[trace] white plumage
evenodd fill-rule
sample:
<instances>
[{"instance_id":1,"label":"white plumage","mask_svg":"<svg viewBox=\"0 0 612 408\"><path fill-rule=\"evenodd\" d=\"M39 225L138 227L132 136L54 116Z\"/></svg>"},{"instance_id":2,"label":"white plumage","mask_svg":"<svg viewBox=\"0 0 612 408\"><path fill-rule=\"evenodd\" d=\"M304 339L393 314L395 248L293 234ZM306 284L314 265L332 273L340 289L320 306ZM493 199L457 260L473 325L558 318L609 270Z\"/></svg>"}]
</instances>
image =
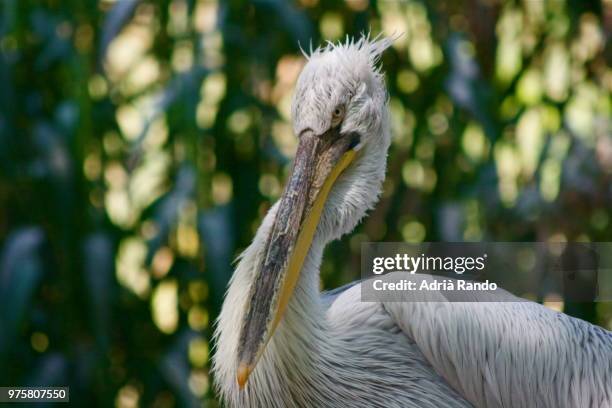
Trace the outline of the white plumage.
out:
<instances>
[{"instance_id":1,"label":"white plumage","mask_svg":"<svg viewBox=\"0 0 612 408\"><path fill-rule=\"evenodd\" d=\"M378 199L386 165L386 155L390 140L387 115L387 98L382 75L375 67L378 56L389 44L388 40L371 41L364 37L357 42L328 46L312 53L298 81L293 106L294 132L300 136L306 128L322 135L331 127L334 109L340 105L347 107L340 133L360 135L359 156L338 178L330 193L286 311L244 388L240 389L236 379L239 362L240 335L250 302L249 298L279 207L277 202L267 214L252 243L242 255L231 281L217 325L213 371L216 387L225 403L235 407L612 407L612 333L530 302L450 303L439 293L431 293L430 302L361 303L359 283L334 295L321 295L319 288L319 269L325 244L351 231Z\"/></svg>"}]
</instances>

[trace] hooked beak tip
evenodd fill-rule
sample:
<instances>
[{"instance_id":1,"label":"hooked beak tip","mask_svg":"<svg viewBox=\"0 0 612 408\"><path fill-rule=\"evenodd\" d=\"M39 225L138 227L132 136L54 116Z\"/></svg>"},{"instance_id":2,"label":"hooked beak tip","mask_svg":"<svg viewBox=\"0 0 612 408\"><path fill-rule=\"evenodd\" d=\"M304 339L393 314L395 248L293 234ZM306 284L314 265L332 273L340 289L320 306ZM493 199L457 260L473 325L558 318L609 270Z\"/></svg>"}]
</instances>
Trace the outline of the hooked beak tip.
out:
<instances>
[{"instance_id":1,"label":"hooked beak tip","mask_svg":"<svg viewBox=\"0 0 612 408\"><path fill-rule=\"evenodd\" d=\"M244 363L240 363L238 367L237 374L237 380L239 387L239 389L243 390L245 386L249 376L252 370L252 367Z\"/></svg>"}]
</instances>

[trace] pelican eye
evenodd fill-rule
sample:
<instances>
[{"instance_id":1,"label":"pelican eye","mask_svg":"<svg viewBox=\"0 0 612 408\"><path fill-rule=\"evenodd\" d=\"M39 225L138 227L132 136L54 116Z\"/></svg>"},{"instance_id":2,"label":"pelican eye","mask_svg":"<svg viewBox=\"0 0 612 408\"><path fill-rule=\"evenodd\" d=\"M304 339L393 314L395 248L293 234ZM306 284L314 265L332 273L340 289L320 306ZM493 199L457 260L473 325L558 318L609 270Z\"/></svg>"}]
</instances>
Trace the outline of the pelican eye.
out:
<instances>
[{"instance_id":1,"label":"pelican eye","mask_svg":"<svg viewBox=\"0 0 612 408\"><path fill-rule=\"evenodd\" d=\"M332 113L332 117L331 122L332 127L336 127L337 126L341 123L344 118L345 112L345 106L341 105L336 106L336 107Z\"/></svg>"}]
</instances>

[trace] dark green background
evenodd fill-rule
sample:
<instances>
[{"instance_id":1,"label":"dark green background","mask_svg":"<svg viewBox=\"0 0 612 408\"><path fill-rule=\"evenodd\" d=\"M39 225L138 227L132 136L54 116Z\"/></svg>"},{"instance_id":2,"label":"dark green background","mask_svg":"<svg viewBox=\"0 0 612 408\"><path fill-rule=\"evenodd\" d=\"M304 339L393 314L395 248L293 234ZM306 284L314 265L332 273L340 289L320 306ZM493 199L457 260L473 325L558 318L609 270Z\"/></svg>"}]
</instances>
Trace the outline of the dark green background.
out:
<instances>
[{"instance_id":1,"label":"dark green background","mask_svg":"<svg viewBox=\"0 0 612 408\"><path fill-rule=\"evenodd\" d=\"M592 1L363 1L283 0L235 1L43 1L3 0L0 11L0 385L69 385L73 403L126 406L216 405L208 370L212 328L236 256L248 245L263 215L280 193L294 147L287 111L295 78L304 61L299 48L364 32L402 34L381 59L391 98L394 135L383 199L356 232L329 247L322 267L323 287L331 288L359 277L359 244L364 241L544 241L549 240L612 241L612 140L610 130L612 76L610 57L611 2ZM612 329L612 304L558 304L552 296L539 301Z\"/></svg>"}]
</instances>

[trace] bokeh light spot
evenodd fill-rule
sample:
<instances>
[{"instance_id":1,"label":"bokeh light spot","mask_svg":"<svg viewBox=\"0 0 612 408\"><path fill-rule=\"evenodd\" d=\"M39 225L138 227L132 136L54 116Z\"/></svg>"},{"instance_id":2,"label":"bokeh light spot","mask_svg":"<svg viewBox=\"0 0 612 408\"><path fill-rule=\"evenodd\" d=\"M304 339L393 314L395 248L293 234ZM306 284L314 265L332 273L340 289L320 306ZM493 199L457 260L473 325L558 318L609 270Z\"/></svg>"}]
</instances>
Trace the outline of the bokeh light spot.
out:
<instances>
[{"instance_id":1,"label":"bokeh light spot","mask_svg":"<svg viewBox=\"0 0 612 408\"><path fill-rule=\"evenodd\" d=\"M340 14L333 12L325 12L321 18L319 25L321 33L324 39L331 40L337 40L343 35L344 31L344 26L342 18Z\"/></svg>"},{"instance_id":2,"label":"bokeh light spot","mask_svg":"<svg viewBox=\"0 0 612 408\"><path fill-rule=\"evenodd\" d=\"M179 317L178 312L178 286L176 281L172 279L161 282L155 289L151 298L151 305L153 321L160 331L166 334L170 334L177 330Z\"/></svg>"},{"instance_id":3,"label":"bokeh light spot","mask_svg":"<svg viewBox=\"0 0 612 408\"><path fill-rule=\"evenodd\" d=\"M31 337L31 342L32 348L36 351L40 353L42 353L46 351L49 345L49 341L48 337L45 333L39 332L34 332Z\"/></svg>"}]
</instances>

